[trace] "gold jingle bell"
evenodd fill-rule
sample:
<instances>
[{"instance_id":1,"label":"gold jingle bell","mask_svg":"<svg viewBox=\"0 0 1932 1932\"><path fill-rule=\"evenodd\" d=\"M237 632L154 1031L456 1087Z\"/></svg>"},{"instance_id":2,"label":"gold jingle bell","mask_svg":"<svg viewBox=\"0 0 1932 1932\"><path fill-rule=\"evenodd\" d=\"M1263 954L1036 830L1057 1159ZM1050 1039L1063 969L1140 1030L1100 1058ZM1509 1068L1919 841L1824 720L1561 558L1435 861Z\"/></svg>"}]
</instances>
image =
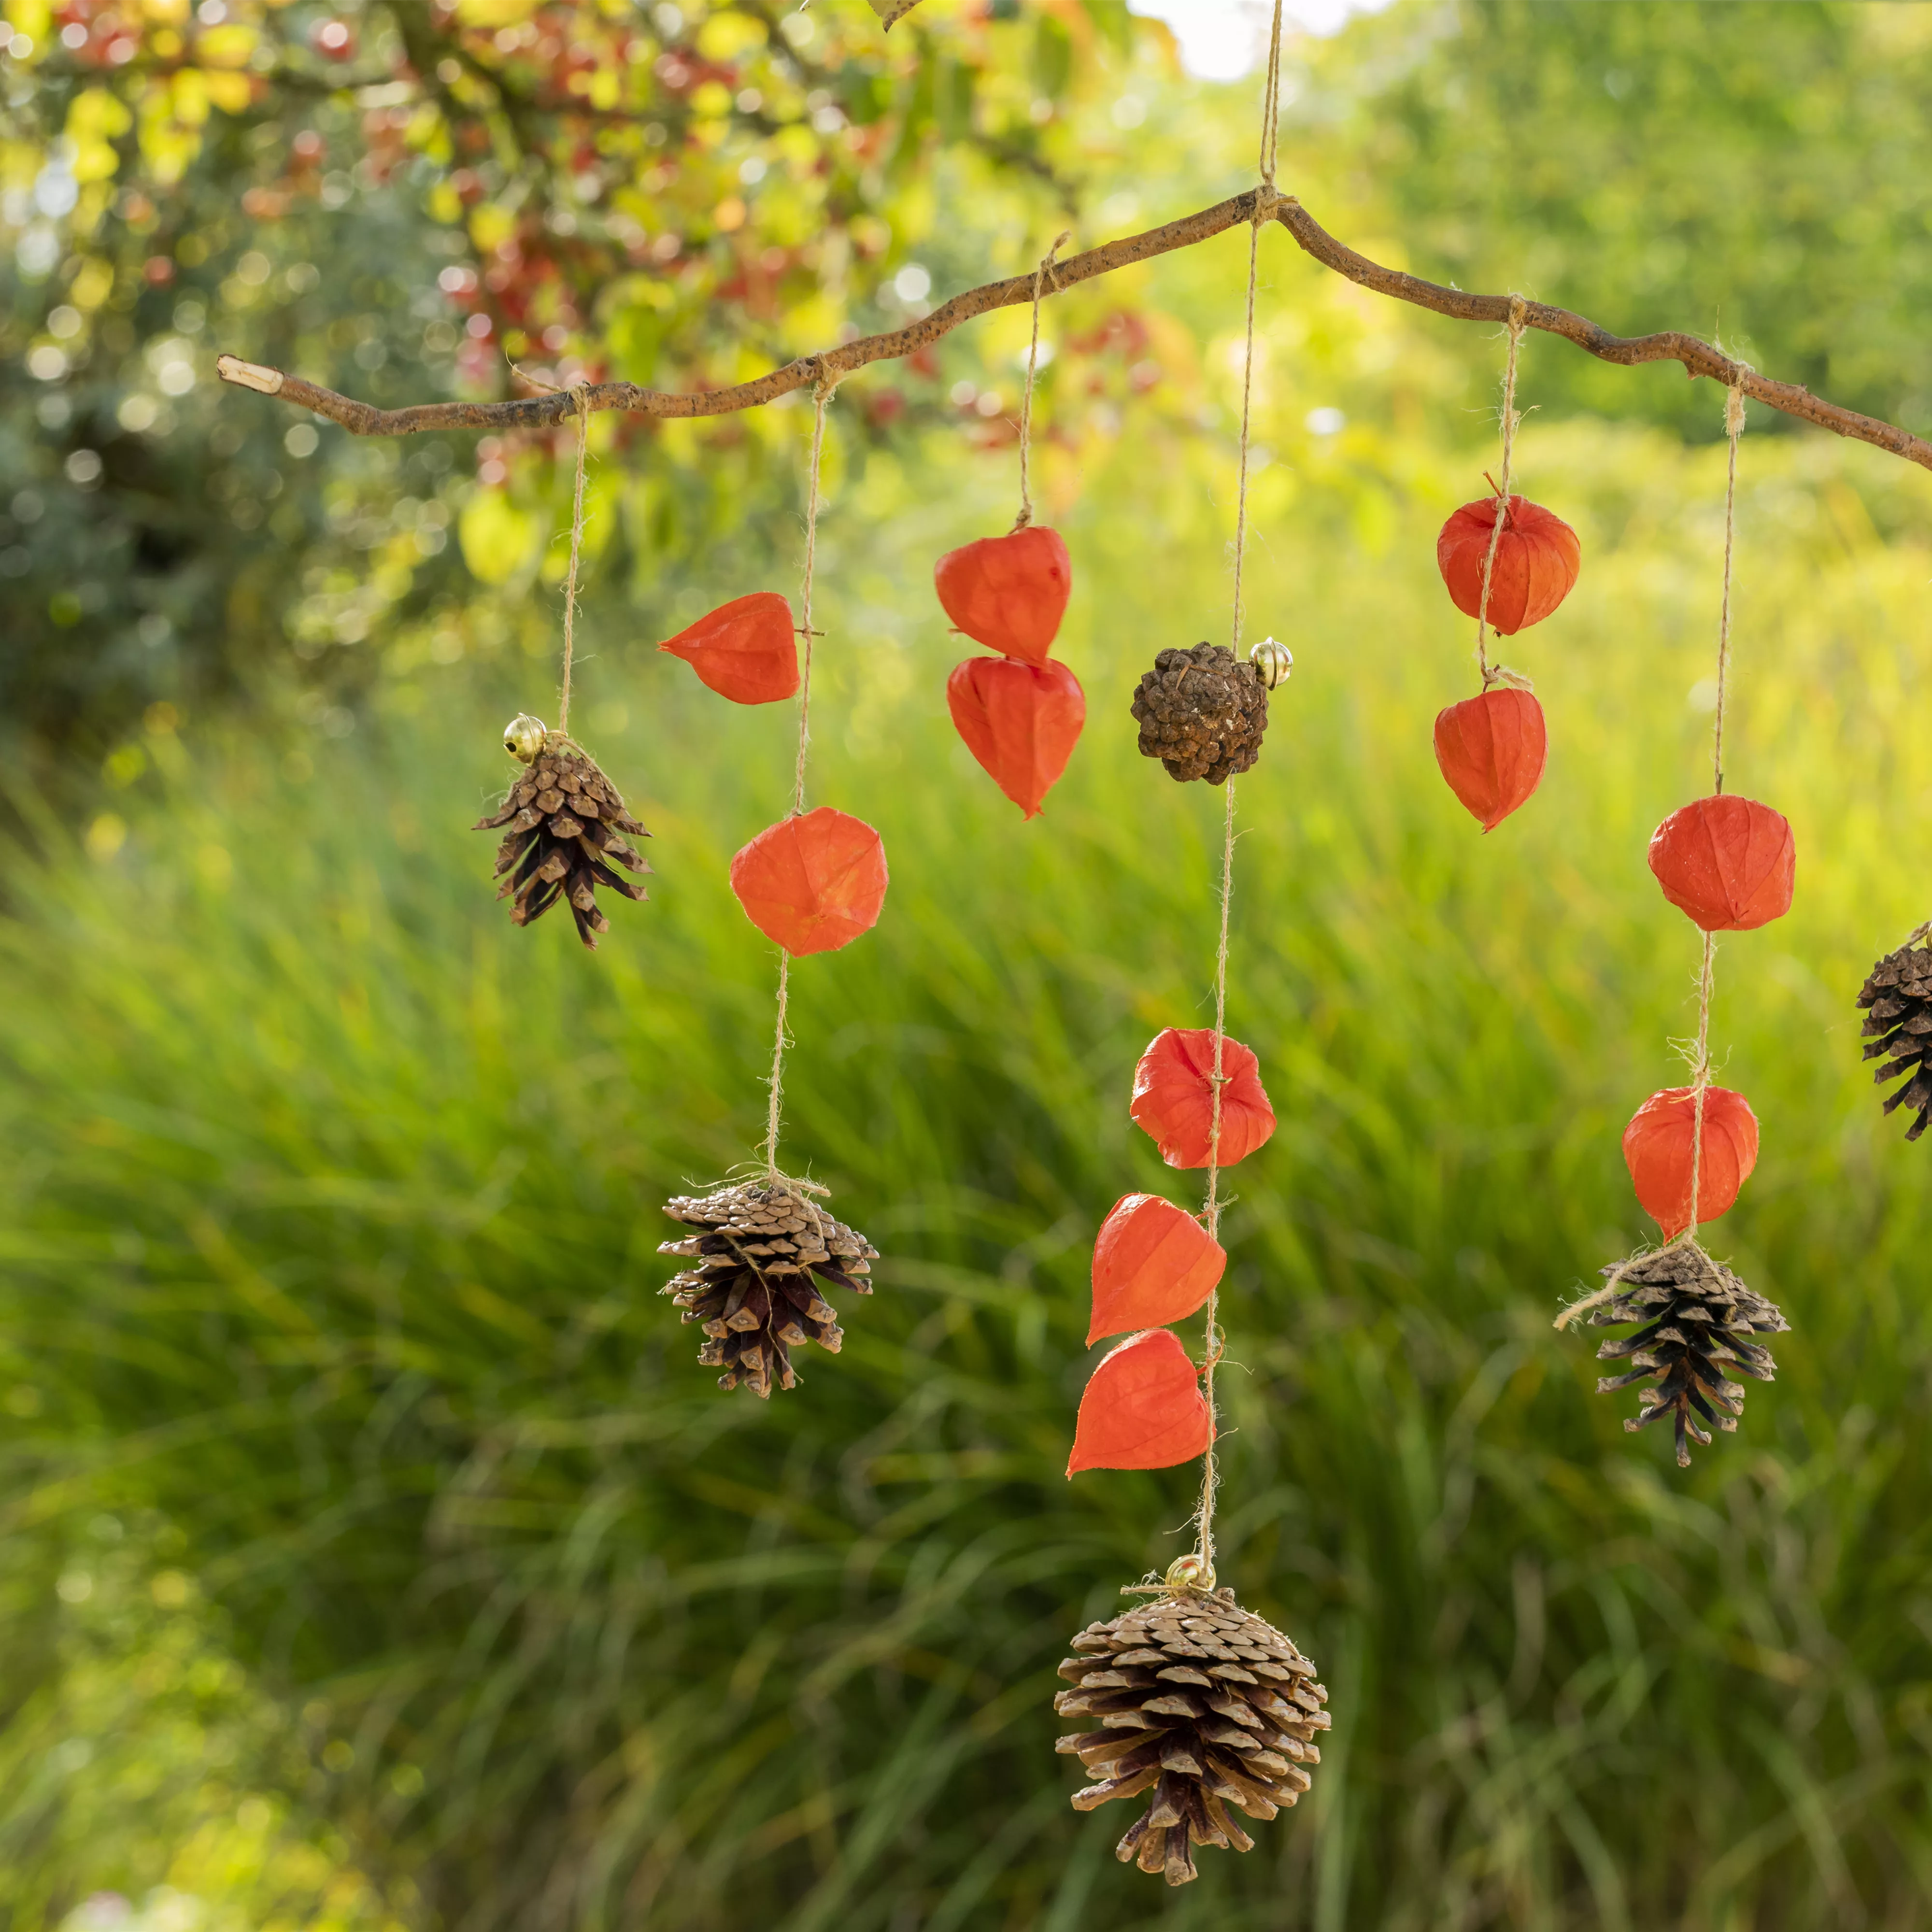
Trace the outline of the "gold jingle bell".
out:
<instances>
[{"instance_id":1,"label":"gold jingle bell","mask_svg":"<svg viewBox=\"0 0 1932 1932\"><path fill-rule=\"evenodd\" d=\"M1270 637L1255 644L1250 651L1249 662L1256 668L1267 688L1273 689L1286 682L1292 673L1294 660L1289 649Z\"/></svg>"},{"instance_id":2,"label":"gold jingle bell","mask_svg":"<svg viewBox=\"0 0 1932 1932\"><path fill-rule=\"evenodd\" d=\"M503 739L506 751L525 766L532 763L544 747L548 729L541 719L525 712L514 718L505 728Z\"/></svg>"},{"instance_id":3,"label":"gold jingle bell","mask_svg":"<svg viewBox=\"0 0 1932 1932\"><path fill-rule=\"evenodd\" d=\"M1169 1589L1211 1594L1216 1586L1216 1574L1210 1563L1199 1552L1190 1552L1176 1559L1165 1573L1164 1582Z\"/></svg>"}]
</instances>

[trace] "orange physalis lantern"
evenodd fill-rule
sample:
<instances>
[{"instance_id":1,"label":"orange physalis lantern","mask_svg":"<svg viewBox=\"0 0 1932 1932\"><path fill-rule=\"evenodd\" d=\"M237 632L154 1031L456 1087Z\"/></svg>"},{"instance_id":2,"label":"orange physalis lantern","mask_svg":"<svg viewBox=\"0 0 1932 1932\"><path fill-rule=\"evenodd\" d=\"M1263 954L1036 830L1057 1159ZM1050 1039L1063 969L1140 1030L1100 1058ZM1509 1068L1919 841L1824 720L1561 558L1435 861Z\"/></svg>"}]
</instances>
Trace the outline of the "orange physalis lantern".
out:
<instances>
[{"instance_id":1,"label":"orange physalis lantern","mask_svg":"<svg viewBox=\"0 0 1932 1932\"><path fill-rule=\"evenodd\" d=\"M956 667L949 680L946 699L957 730L977 760L1029 819L1039 813L1044 796L1061 775L1080 734L1085 716L1084 694L1070 669L1055 660L1037 665L1007 658L970 659Z\"/></svg>"},{"instance_id":2,"label":"orange physalis lantern","mask_svg":"<svg viewBox=\"0 0 1932 1932\"><path fill-rule=\"evenodd\" d=\"M1090 1468L1145 1469L1168 1467L1190 1460L1205 1452L1214 1437L1212 1417L1199 1388L1197 1372L1178 1339L1166 1329L1154 1329L1132 1336L1110 1351L1096 1368L1082 1397L1066 1474Z\"/></svg>"},{"instance_id":3,"label":"orange physalis lantern","mask_svg":"<svg viewBox=\"0 0 1932 1932\"><path fill-rule=\"evenodd\" d=\"M1034 664L1044 664L1059 626L1070 593L1070 562L1064 542L1052 530L1030 526L1000 537L980 540L944 556L935 567L934 580L939 600L956 628L989 649Z\"/></svg>"},{"instance_id":4,"label":"orange physalis lantern","mask_svg":"<svg viewBox=\"0 0 1932 1932\"><path fill-rule=\"evenodd\" d=\"M1522 689L1506 685L1448 707L1438 714L1434 728L1435 753L1444 778L1459 800L1487 832L1524 803L1537 789L1546 764L1546 736L1543 710L1533 694Z\"/></svg>"},{"instance_id":5,"label":"orange physalis lantern","mask_svg":"<svg viewBox=\"0 0 1932 1932\"><path fill-rule=\"evenodd\" d=\"M878 832L862 821L829 807L820 807L808 814L783 820L758 836L734 856L730 868L731 886L749 919L768 938L796 955L838 950L871 928L879 916L889 881L883 844Z\"/></svg>"},{"instance_id":6,"label":"orange physalis lantern","mask_svg":"<svg viewBox=\"0 0 1932 1932\"><path fill-rule=\"evenodd\" d=\"M1130 1115L1158 1143L1162 1158L1171 1167L1196 1168L1209 1165L1213 1118L1214 1030L1168 1029L1156 1036L1136 1066ZM1232 1038L1224 1038L1219 1166L1232 1166L1264 1144L1275 1130L1276 1118L1258 1077L1258 1060L1251 1049Z\"/></svg>"},{"instance_id":7,"label":"orange physalis lantern","mask_svg":"<svg viewBox=\"0 0 1932 1932\"><path fill-rule=\"evenodd\" d=\"M1721 793L1697 801L1674 812L1658 826L1650 843L1648 860L1667 898L1706 932L1753 930L1784 914L1792 902L1795 872L1795 843L1790 825L1780 813L1756 801Z\"/></svg>"},{"instance_id":8,"label":"orange physalis lantern","mask_svg":"<svg viewBox=\"0 0 1932 1932\"><path fill-rule=\"evenodd\" d=\"M1638 1200L1670 1238L1691 1225L1690 1196L1695 1118L1695 1090L1682 1088L1660 1090L1648 1097L1631 1119L1623 1136L1623 1150ZM1741 1094L1712 1086L1705 1089L1702 1152L1697 1163L1697 1222L1709 1222L1728 1210L1755 1166L1759 1150L1759 1125L1751 1109Z\"/></svg>"},{"instance_id":9,"label":"orange physalis lantern","mask_svg":"<svg viewBox=\"0 0 1932 1932\"><path fill-rule=\"evenodd\" d=\"M706 686L735 702L748 705L781 700L794 696L800 683L796 638L790 607L782 596L758 592L734 600L711 612L658 648L688 662Z\"/></svg>"},{"instance_id":10,"label":"orange physalis lantern","mask_svg":"<svg viewBox=\"0 0 1932 1932\"><path fill-rule=\"evenodd\" d=\"M1156 1327L1183 1319L1200 1307L1220 1280L1226 1263L1226 1252L1196 1218L1162 1197L1136 1192L1117 1202L1096 1236L1092 1266L1092 1311L1088 1342L1130 1329Z\"/></svg>"},{"instance_id":11,"label":"orange physalis lantern","mask_svg":"<svg viewBox=\"0 0 1932 1932\"><path fill-rule=\"evenodd\" d=\"M1510 498L1491 574L1487 622L1499 634L1510 634L1542 620L1556 609L1576 582L1580 565L1580 543L1572 527L1542 507L1514 494ZM1478 616L1481 604L1484 571L1500 499L1494 496L1462 506L1448 518L1438 538L1438 566L1456 608L1467 616Z\"/></svg>"}]
</instances>

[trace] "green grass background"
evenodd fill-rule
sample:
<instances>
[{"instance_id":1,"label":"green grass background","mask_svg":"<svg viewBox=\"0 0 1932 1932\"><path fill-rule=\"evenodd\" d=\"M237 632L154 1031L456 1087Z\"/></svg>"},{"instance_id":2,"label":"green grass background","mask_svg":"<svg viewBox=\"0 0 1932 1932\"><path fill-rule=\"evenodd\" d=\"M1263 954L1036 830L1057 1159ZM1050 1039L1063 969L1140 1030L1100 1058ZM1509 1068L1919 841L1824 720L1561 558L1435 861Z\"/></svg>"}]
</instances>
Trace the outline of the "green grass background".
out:
<instances>
[{"instance_id":1,"label":"green grass background","mask_svg":"<svg viewBox=\"0 0 1932 1932\"><path fill-rule=\"evenodd\" d=\"M1134 1059L1161 1025L1207 1022L1220 794L1175 785L1136 754L1133 680L1167 644L1224 634L1231 477L1225 448L1178 450L1130 436L1059 516L1075 560L1064 652L1086 683L1087 735L1043 817L1024 825L952 738L942 700L958 652L932 602L931 560L1004 524L1011 478L997 458L925 492L856 458L838 475L821 548L813 800L863 814L893 868L873 934L794 976L786 1154L885 1251L843 1353L768 1407L721 1395L656 1292L658 1203L746 1156L761 1126L775 960L729 898L729 854L784 800L791 721L784 707L741 712L608 619L580 672L584 735L652 826L648 906L621 908L594 958L563 925L516 932L485 884L491 839L464 829L506 779L502 717L548 697L548 673L425 670L342 740L295 748L241 726L150 732L155 776L78 814L28 800L35 849L10 860L0 1024L0 1400L8 1572L41 1661L13 1701L0 1850L17 1873L52 1868L63 1806L148 1719L184 1699L230 1739L211 1770L193 1728L136 1816L179 1818L233 1859L241 1796L268 1791L347 1874L332 1902L288 1880L304 1914L482 1931L646 1924L656 1929L1916 1926L1931 1920L1924 1152L1879 1115L1851 1004L1865 969L1925 914L1922 481L1902 465L1821 439L1746 437L1730 784L1791 818L1800 850L1792 914L1719 955L1714 1040L1763 1124L1763 1159L1710 1244L1777 1300L1793 1330L1742 1431L1685 1473L1593 1392L1590 1347L1550 1318L1645 1233L1617 1150L1692 1023L1696 940L1643 863L1649 831L1707 788L1723 453L1660 432L1532 419L1523 486L1577 524L1583 574L1559 614L1504 653L1538 680L1552 752L1540 792L1487 838L1442 786L1429 750L1433 712L1475 687L1432 534L1488 450L1298 435L1292 340L1270 365L1276 459L1260 473L1250 629L1291 642L1298 660L1241 791L1230 1028L1258 1053L1280 1126L1233 1178L1224 1579L1317 1660L1333 1732L1312 1797L1175 1896L1108 1855L1127 1820L1075 1816L1052 1741L1053 1668L1067 1636L1186 1546L1192 1472L1062 1476L1085 1352L1088 1251L1112 1201L1135 1187L1195 1196L1126 1117ZM88 1700L75 1660L112 1658L112 1615L175 1632L176 1676ZM131 1886L160 1854L130 1838L58 1870ZM74 1901L16 1877L12 1927ZM286 1811L248 1813L259 1864Z\"/></svg>"}]
</instances>

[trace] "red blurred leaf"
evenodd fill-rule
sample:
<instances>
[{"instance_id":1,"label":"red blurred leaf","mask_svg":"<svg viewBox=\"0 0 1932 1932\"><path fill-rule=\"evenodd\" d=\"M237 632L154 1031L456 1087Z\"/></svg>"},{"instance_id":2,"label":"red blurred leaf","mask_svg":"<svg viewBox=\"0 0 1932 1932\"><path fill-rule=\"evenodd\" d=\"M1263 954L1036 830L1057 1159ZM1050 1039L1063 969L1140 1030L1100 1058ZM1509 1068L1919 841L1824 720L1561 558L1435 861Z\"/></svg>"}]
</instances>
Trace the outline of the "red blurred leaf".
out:
<instances>
[{"instance_id":1,"label":"red blurred leaf","mask_svg":"<svg viewBox=\"0 0 1932 1932\"><path fill-rule=\"evenodd\" d=\"M956 627L974 640L1010 657L1035 664L1044 664L1058 631L1070 592L1070 562L1065 544L1055 531L1035 526L968 544L943 556L935 567L934 578L938 598Z\"/></svg>"},{"instance_id":2,"label":"red blurred leaf","mask_svg":"<svg viewBox=\"0 0 1932 1932\"><path fill-rule=\"evenodd\" d=\"M1511 495L1492 572L1488 622L1498 633L1509 635L1540 621L1556 610L1576 581L1580 566L1580 544L1574 530L1552 513L1520 496ZM1468 616L1477 616L1481 599L1483 572L1500 499L1492 497L1463 506L1451 514L1438 537L1438 566L1456 608Z\"/></svg>"},{"instance_id":3,"label":"red blurred leaf","mask_svg":"<svg viewBox=\"0 0 1932 1932\"><path fill-rule=\"evenodd\" d=\"M954 668L947 686L948 704L956 728L978 761L1028 818L1038 814L1043 797L1062 774L1084 722L1084 694L1070 669L1055 660L1038 666L1009 658L969 659Z\"/></svg>"},{"instance_id":4,"label":"red blurred leaf","mask_svg":"<svg viewBox=\"0 0 1932 1932\"><path fill-rule=\"evenodd\" d=\"M1163 1160L1172 1167L1195 1168L1209 1165L1213 1113L1214 1030L1168 1028L1152 1041L1136 1066L1130 1112L1132 1118L1158 1142ZM1258 1077L1258 1060L1250 1048L1232 1038L1226 1038L1222 1053L1223 1081L1219 1166L1232 1166L1264 1143L1274 1130L1276 1119Z\"/></svg>"},{"instance_id":5,"label":"red blurred leaf","mask_svg":"<svg viewBox=\"0 0 1932 1932\"><path fill-rule=\"evenodd\" d=\"M1162 1197L1137 1192L1124 1197L1113 1208L1096 1236L1092 1266L1092 1311L1088 1342L1132 1329L1152 1328L1183 1319L1200 1307L1222 1277L1226 1252L1194 1217Z\"/></svg>"},{"instance_id":6,"label":"red blurred leaf","mask_svg":"<svg viewBox=\"0 0 1932 1932\"><path fill-rule=\"evenodd\" d=\"M1214 1438L1213 1423L1193 1365L1178 1340L1166 1329L1156 1329L1133 1336L1109 1352L1094 1371L1082 1398L1066 1474L1095 1468L1141 1469L1171 1467L1203 1454Z\"/></svg>"},{"instance_id":7,"label":"red blurred leaf","mask_svg":"<svg viewBox=\"0 0 1932 1932\"><path fill-rule=\"evenodd\" d=\"M1533 694L1519 688L1502 686L1442 710L1433 728L1436 754L1444 777L1459 800L1487 832L1525 802L1538 788L1544 767L1547 744L1544 712Z\"/></svg>"},{"instance_id":8,"label":"red blurred leaf","mask_svg":"<svg viewBox=\"0 0 1932 1932\"><path fill-rule=\"evenodd\" d=\"M1795 879L1795 842L1789 821L1769 806L1733 795L1718 794L1695 802L1673 813L1658 826L1650 843L1648 861L1666 898L1706 932L1752 930L1783 915L1791 904Z\"/></svg>"},{"instance_id":9,"label":"red blurred leaf","mask_svg":"<svg viewBox=\"0 0 1932 1932\"><path fill-rule=\"evenodd\" d=\"M875 924L886 891L889 877L881 840L874 830L860 820L825 806L806 814L784 820L760 833L735 855L730 870L732 887L748 917L765 935L796 955L838 950Z\"/></svg>"},{"instance_id":10,"label":"red blurred leaf","mask_svg":"<svg viewBox=\"0 0 1932 1932\"><path fill-rule=\"evenodd\" d=\"M1639 1201L1670 1238L1690 1225L1690 1190L1695 1121L1694 1089L1681 1087L1654 1093L1633 1116L1622 1138L1624 1154ZM1727 1212L1755 1166L1759 1150L1759 1125L1751 1109L1741 1094L1713 1086L1706 1090L1702 1156L1698 1166L1696 1220L1702 1224Z\"/></svg>"},{"instance_id":11,"label":"red blurred leaf","mask_svg":"<svg viewBox=\"0 0 1932 1932\"><path fill-rule=\"evenodd\" d=\"M706 614L658 648L688 662L706 686L735 702L748 705L781 700L796 694L800 681L793 615L786 598L774 592L756 592L736 598Z\"/></svg>"}]
</instances>

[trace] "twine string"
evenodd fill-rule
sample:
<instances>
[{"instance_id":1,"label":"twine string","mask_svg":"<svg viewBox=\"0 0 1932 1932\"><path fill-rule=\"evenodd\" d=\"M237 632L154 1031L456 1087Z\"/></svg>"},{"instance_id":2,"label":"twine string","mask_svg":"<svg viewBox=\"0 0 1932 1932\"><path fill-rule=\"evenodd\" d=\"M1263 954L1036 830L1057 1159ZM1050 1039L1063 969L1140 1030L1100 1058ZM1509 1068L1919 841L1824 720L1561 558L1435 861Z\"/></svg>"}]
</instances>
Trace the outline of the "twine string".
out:
<instances>
[{"instance_id":1,"label":"twine string","mask_svg":"<svg viewBox=\"0 0 1932 1932\"><path fill-rule=\"evenodd\" d=\"M801 594L801 621L796 629L802 638L797 739L790 817L803 814L809 740L809 700L813 656L812 593L815 567L816 536L821 500L820 478L826 410L838 379L835 374L822 373L814 388L814 414L808 464L806 543ZM776 995L773 1054L768 1084L768 1114L764 1155L768 1182L776 1184L783 1180L776 1160L782 1131L784 1064L790 1040L788 1030L790 951L782 946Z\"/></svg>"},{"instance_id":2,"label":"twine string","mask_svg":"<svg viewBox=\"0 0 1932 1932\"><path fill-rule=\"evenodd\" d=\"M1031 333L1019 425L1019 476L1021 506L1012 530L1016 532L1029 526L1034 512L1030 493L1029 466L1031 414L1038 358L1040 307L1046 286L1049 281L1057 293L1058 286L1054 262L1058 251L1071 238L1071 230L1063 230L1036 268L1032 304Z\"/></svg>"},{"instance_id":3,"label":"twine string","mask_svg":"<svg viewBox=\"0 0 1932 1932\"><path fill-rule=\"evenodd\" d=\"M1488 620L1493 569L1508 514L1514 440L1520 419L1514 405L1521 342L1526 324L1526 304L1523 298L1513 292L1510 297L1502 417L1501 482L1498 487L1498 502L1482 571L1476 644L1479 667L1485 692L1504 674L1504 667L1491 665L1487 653Z\"/></svg>"},{"instance_id":4,"label":"twine string","mask_svg":"<svg viewBox=\"0 0 1932 1932\"><path fill-rule=\"evenodd\" d=\"M1735 511L1738 444L1745 418L1742 387L1733 385L1726 393L1725 422L1728 446L1723 574L1718 656L1712 756L1715 792L1724 791L1723 742L1730 652L1730 632L1735 541ZM1714 984L1714 935L1705 932L1700 982L1697 1033L1690 1058L1693 1084L1693 1140L1688 1225L1677 1238L1695 1241L1701 1208L1701 1168L1707 1093L1710 1084L1709 1030Z\"/></svg>"},{"instance_id":5,"label":"twine string","mask_svg":"<svg viewBox=\"0 0 1932 1932\"><path fill-rule=\"evenodd\" d=\"M1239 655L1243 629L1243 571L1246 540L1259 233L1279 200L1273 183L1276 158L1282 0L1275 0L1262 108L1262 127L1258 164L1262 180L1250 226L1236 526L1233 557L1232 648ZM1220 1180L1224 1090L1228 1078L1224 1071L1231 904L1236 835L1236 782L1232 773L1225 781L1225 802L1214 986L1215 998L1208 1183L1203 1220L1210 1238L1218 1240L1222 1207ZM1201 1495L1196 1516L1198 1552L1210 1577L1214 1562L1214 1520L1219 1478L1216 1444L1219 1420L1214 1385L1215 1371L1225 1352L1225 1335L1218 1320L1218 1285L1207 1297L1200 1382L1209 1420L1208 1444L1204 1454Z\"/></svg>"},{"instance_id":6,"label":"twine string","mask_svg":"<svg viewBox=\"0 0 1932 1932\"><path fill-rule=\"evenodd\" d=\"M579 429L576 456L571 543L564 603L562 655L558 728L559 736L568 736L574 656L574 628L584 530L590 390L587 385L580 385L572 392L578 406Z\"/></svg>"}]
</instances>

